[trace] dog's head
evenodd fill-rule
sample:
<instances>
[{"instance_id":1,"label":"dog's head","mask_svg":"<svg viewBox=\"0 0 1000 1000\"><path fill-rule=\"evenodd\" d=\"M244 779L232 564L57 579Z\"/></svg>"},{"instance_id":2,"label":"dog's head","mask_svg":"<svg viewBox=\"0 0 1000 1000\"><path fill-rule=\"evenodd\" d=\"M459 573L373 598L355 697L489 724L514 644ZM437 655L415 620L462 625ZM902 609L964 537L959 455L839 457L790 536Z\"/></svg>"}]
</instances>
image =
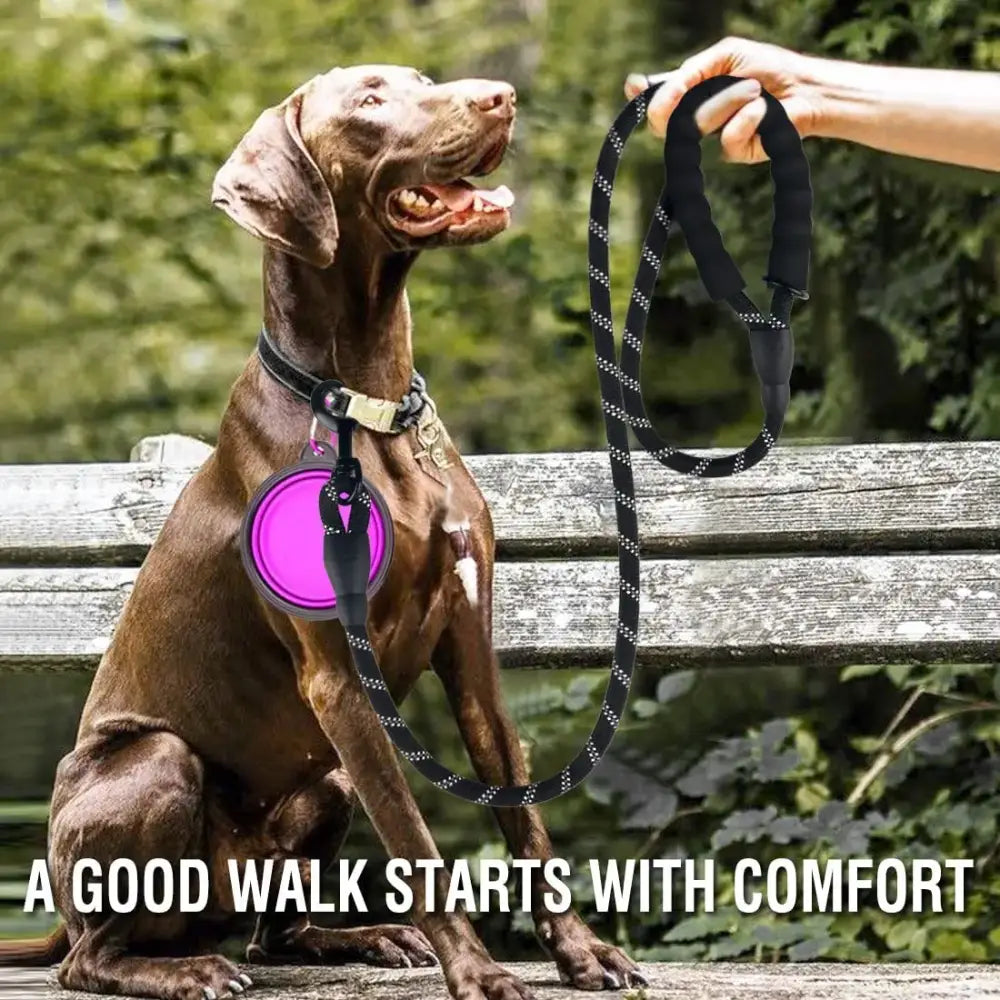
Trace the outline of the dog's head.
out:
<instances>
[{"instance_id":1,"label":"dog's head","mask_svg":"<svg viewBox=\"0 0 1000 1000\"><path fill-rule=\"evenodd\" d=\"M366 234L392 250L418 250L426 247L473 243L490 239L509 225L513 197L507 188L477 188L468 178L489 175L501 163L512 134L517 99L510 84L470 78L437 85L415 69L373 65L334 69L313 79L259 117L216 176L211 200L243 227L270 245L325 269L333 262L342 226L367 227Z\"/></svg>"}]
</instances>

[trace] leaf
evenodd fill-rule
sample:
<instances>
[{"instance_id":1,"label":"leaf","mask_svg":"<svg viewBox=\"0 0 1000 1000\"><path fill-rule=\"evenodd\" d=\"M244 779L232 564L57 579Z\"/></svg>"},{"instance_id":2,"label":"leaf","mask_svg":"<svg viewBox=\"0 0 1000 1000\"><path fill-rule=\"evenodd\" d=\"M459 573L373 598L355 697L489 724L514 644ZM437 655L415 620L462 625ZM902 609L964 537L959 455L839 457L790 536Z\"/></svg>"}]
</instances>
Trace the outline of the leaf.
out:
<instances>
[{"instance_id":1,"label":"leaf","mask_svg":"<svg viewBox=\"0 0 1000 1000\"><path fill-rule=\"evenodd\" d=\"M814 733L801 724L794 732L794 745L799 754L801 764L805 766L811 766L815 764L819 756L819 745Z\"/></svg>"},{"instance_id":2,"label":"leaf","mask_svg":"<svg viewBox=\"0 0 1000 1000\"><path fill-rule=\"evenodd\" d=\"M755 843L768 832L771 822L777 814L774 806L761 810L742 810L725 817L721 828L715 831L712 838L712 846L714 850L720 850L734 843L741 842Z\"/></svg>"},{"instance_id":3,"label":"leaf","mask_svg":"<svg viewBox=\"0 0 1000 1000\"><path fill-rule=\"evenodd\" d=\"M774 753L765 749L763 757L756 769L755 775L758 780L763 782L772 781L784 777L794 771L800 762L799 752L793 748L780 753Z\"/></svg>"},{"instance_id":4,"label":"leaf","mask_svg":"<svg viewBox=\"0 0 1000 1000\"><path fill-rule=\"evenodd\" d=\"M693 685L697 674L692 670L686 670L667 674L660 678L656 690L656 700L662 704L670 702L687 693Z\"/></svg>"},{"instance_id":5,"label":"leaf","mask_svg":"<svg viewBox=\"0 0 1000 1000\"><path fill-rule=\"evenodd\" d=\"M897 687L901 687L905 684L913 669L913 664L896 664L885 667L886 673L889 678Z\"/></svg>"},{"instance_id":6,"label":"leaf","mask_svg":"<svg viewBox=\"0 0 1000 1000\"><path fill-rule=\"evenodd\" d=\"M810 813L820 808L828 802L830 793L826 785L821 782L813 781L797 785L795 792L795 803L797 810L801 813Z\"/></svg>"},{"instance_id":7,"label":"leaf","mask_svg":"<svg viewBox=\"0 0 1000 1000\"><path fill-rule=\"evenodd\" d=\"M825 803L817 812L813 820L813 828L817 836L827 836L844 826L850 820L851 814L849 807L842 801L834 800Z\"/></svg>"},{"instance_id":8,"label":"leaf","mask_svg":"<svg viewBox=\"0 0 1000 1000\"><path fill-rule=\"evenodd\" d=\"M751 933L756 941L769 947L778 948L787 946L803 940L809 934L809 930L800 923L792 921L783 921L775 924L758 924L752 927Z\"/></svg>"},{"instance_id":9,"label":"leaf","mask_svg":"<svg viewBox=\"0 0 1000 1000\"><path fill-rule=\"evenodd\" d=\"M765 723L760 732L759 740L763 751L775 751L793 733L794 727L788 719L773 719Z\"/></svg>"},{"instance_id":10,"label":"leaf","mask_svg":"<svg viewBox=\"0 0 1000 1000\"><path fill-rule=\"evenodd\" d=\"M735 958L755 948L756 944L752 936L744 931L739 931L727 937L716 941L711 944L708 954L709 960L714 961Z\"/></svg>"},{"instance_id":11,"label":"leaf","mask_svg":"<svg viewBox=\"0 0 1000 1000\"><path fill-rule=\"evenodd\" d=\"M834 943L834 939L827 934L822 934L796 944L789 948L788 953L789 960L795 962L811 961L826 954Z\"/></svg>"},{"instance_id":12,"label":"leaf","mask_svg":"<svg viewBox=\"0 0 1000 1000\"><path fill-rule=\"evenodd\" d=\"M858 737L852 737L849 742L852 748L861 753L870 754L877 752L883 747L883 741L880 737L860 736Z\"/></svg>"},{"instance_id":13,"label":"leaf","mask_svg":"<svg viewBox=\"0 0 1000 1000\"><path fill-rule=\"evenodd\" d=\"M804 839L808 832L808 828L798 816L780 816L769 825L768 832L772 843L785 845L795 841Z\"/></svg>"},{"instance_id":14,"label":"leaf","mask_svg":"<svg viewBox=\"0 0 1000 1000\"><path fill-rule=\"evenodd\" d=\"M691 962L705 959L706 946L698 941L690 944L659 945L651 947L634 949L634 958L639 962Z\"/></svg>"},{"instance_id":15,"label":"leaf","mask_svg":"<svg viewBox=\"0 0 1000 1000\"><path fill-rule=\"evenodd\" d=\"M568 711L575 712L590 706L591 701L594 690L605 683L605 679L592 673L577 675L568 685L564 699L564 706Z\"/></svg>"},{"instance_id":16,"label":"leaf","mask_svg":"<svg viewBox=\"0 0 1000 1000\"><path fill-rule=\"evenodd\" d=\"M857 664L855 665L850 665L842 669L840 676L841 682L846 682L854 679L871 676L882 671L883 667L878 664Z\"/></svg>"},{"instance_id":17,"label":"leaf","mask_svg":"<svg viewBox=\"0 0 1000 1000\"><path fill-rule=\"evenodd\" d=\"M615 803L619 811L619 824L622 829L657 829L666 825L677 814L678 796L670 785L628 763L624 763L615 752L605 756L585 784L588 797L605 804Z\"/></svg>"},{"instance_id":18,"label":"leaf","mask_svg":"<svg viewBox=\"0 0 1000 1000\"><path fill-rule=\"evenodd\" d=\"M919 926L916 920L910 919L905 919L893 923L885 939L887 944L891 950L901 950L908 947Z\"/></svg>"},{"instance_id":19,"label":"leaf","mask_svg":"<svg viewBox=\"0 0 1000 1000\"><path fill-rule=\"evenodd\" d=\"M951 961L980 962L985 961L987 955L986 946L982 943L971 940L968 936L956 931L947 931L937 934L931 939L928 950L930 959L934 961Z\"/></svg>"},{"instance_id":20,"label":"leaf","mask_svg":"<svg viewBox=\"0 0 1000 1000\"><path fill-rule=\"evenodd\" d=\"M751 762L752 743L745 739L730 739L724 741L710 751L676 782L676 787L682 794L694 797L708 796L716 793L746 769Z\"/></svg>"},{"instance_id":21,"label":"leaf","mask_svg":"<svg viewBox=\"0 0 1000 1000\"><path fill-rule=\"evenodd\" d=\"M711 937L718 934L730 932L733 922L733 917L723 912L709 914L698 914L683 919L673 926L661 939L665 942L686 942Z\"/></svg>"},{"instance_id":22,"label":"leaf","mask_svg":"<svg viewBox=\"0 0 1000 1000\"><path fill-rule=\"evenodd\" d=\"M632 711L637 718L642 719L649 719L657 715L660 710L660 706L657 701L643 698L639 698L634 701L631 706Z\"/></svg>"}]
</instances>

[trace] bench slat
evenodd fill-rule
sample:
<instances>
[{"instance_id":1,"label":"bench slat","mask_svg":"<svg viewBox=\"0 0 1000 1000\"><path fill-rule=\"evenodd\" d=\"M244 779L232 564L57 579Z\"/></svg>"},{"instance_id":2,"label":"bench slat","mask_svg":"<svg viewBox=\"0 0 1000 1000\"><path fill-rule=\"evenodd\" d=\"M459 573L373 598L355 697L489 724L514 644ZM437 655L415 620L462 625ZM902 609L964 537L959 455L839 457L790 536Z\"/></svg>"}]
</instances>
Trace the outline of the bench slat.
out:
<instances>
[{"instance_id":1,"label":"bench slat","mask_svg":"<svg viewBox=\"0 0 1000 1000\"><path fill-rule=\"evenodd\" d=\"M678 554L995 548L1000 532L1000 443L937 443L933 444L780 448L752 472L724 480L703 481L676 475L640 453L634 456L644 553ZM0 565L137 565L193 469L140 463L5 467L0 475ZM608 459L603 452L468 457L467 462L491 505L502 558L532 555L589 555L613 553L616 536Z\"/></svg>"},{"instance_id":2,"label":"bench slat","mask_svg":"<svg viewBox=\"0 0 1000 1000\"><path fill-rule=\"evenodd\" d=\"M652 666L779 663L838 665L859 662L984 662L995 659L1000 631L1000 554L965 554L743 558L708 560L646 560L643 572L641 662ZM505 666L607 666L615 627L617 581L613 562L606 560L507 562L497 565L495 644ZM102 652L134 579L135 569L36 569L0 569L0 668L73 668L92 666Z\"/></svg>"}]
</instances>

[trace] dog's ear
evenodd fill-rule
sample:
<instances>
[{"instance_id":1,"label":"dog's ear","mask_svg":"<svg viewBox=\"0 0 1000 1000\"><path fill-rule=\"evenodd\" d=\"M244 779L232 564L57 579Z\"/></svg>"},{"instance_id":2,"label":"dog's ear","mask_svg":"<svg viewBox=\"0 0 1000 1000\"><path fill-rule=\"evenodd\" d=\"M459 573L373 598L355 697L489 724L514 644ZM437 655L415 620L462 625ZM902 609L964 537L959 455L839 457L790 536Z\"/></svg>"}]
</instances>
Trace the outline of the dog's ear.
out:
<instances>
[{"instance_id":1,"label":"dog's ear","mask_svg":"<svg viewBox=\"0 0 1000 1000\"><path fill-rule=\"evenodd\" d=\"M328 267L333 261L338 240L338 224L332 195L324 177L305 146L299 124L302 102L311 82L293 93L282 104L263 112L216 175L212 192L212 203L223 210L239 225L269 245L298 257L320 268Z\"/></svg>"}]
</instances>

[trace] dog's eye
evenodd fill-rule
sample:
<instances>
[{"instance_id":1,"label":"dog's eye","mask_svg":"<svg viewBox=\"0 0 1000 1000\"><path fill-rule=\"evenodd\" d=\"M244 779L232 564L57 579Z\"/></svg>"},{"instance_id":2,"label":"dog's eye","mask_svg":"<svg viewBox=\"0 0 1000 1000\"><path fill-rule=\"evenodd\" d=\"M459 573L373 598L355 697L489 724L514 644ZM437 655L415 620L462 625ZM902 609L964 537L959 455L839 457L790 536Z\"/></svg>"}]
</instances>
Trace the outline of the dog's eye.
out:
<instances>
[{"instance_id":1,"label":"dog's eye","mask_svg":"<svg viewBox=\"0 0 1000 1000\"><path fill-rule=\"evenodd\" d=\"M383 99L374 94L368 94L360 104L361 107L373 107L381 105L384 103Z\"/></svg>"}]
</instances>

